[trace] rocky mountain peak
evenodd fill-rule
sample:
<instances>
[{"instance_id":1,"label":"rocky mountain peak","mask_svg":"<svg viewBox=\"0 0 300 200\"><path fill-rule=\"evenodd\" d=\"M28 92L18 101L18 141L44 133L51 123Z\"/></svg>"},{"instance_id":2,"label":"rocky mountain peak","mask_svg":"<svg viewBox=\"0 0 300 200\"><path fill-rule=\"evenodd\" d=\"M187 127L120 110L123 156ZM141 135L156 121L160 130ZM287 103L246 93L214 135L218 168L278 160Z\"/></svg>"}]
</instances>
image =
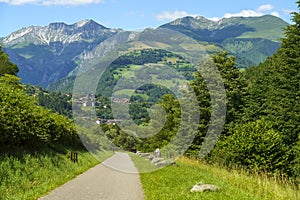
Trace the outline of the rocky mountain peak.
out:
<instances>
[{"instance_id":1,"label":"rocky mountain peak","mask_svg":"<svg viewBox=\"0 0 300 200\"><path fill-rule=\"evenodd\" d=\"M265 22L266 23L270 23L273 25L277 25L278 24L282 26L283 25L287 25L288 24L281 19L275 16L269 15L263 15L265 16L255 17L237 17L223 18L217 21L214 21L206 18L202 16L198 16L194 17L190 16L179 18L171 22L164 25L162 26L179 26L188 27L196 29L221 29L227 26L231 26L234 24L244 24L249 25L261 23Z\"/></svg>"},{"instance_id":2,"label":"rocky mountain peak","mask_svg":"<svg viewBox=\"0 0 300 200\"><path fill-rule=\"evenodd\" d=\"M78 28L83 27L91 27L98 28L107 29L107 28L100 24L94 21L89 19L85 19L85 20L80 21L72 25L75 26Z\"/></svg>"},{"instance_id":3,"label":"rocky mountain peak","mask_svg":"<svg viewBox=\"0 0 300 200\"><path fill-rule=\"evenodd\" d=\"M68 25L62 22L53 22L55 23L50 23L49 25L45 27L40 27L42 28L46 28L57 29L66 28Z\"/></svg>"},{"instance_id":4,"label":"rocky mountain peak","mask_svg":"<svg viewBox=\"0 0 300 200\"><path fill-rule=\"evenodd\" d=\"M190 27L194 29L200 28L204 28L209 29L215 27L215 26L217 23L217 22L210 20L202 16L197 16L195 17L189 16L181 18L180 18L173 21L168 24L165 25L168 25L175 26Z\"/></svg>"},{"instance_id":5,"label":"rocky mountain peak","mask_svg":"<svg viewBox=\"0 0 300 200\"><path fill-rule=\"evenodd\" d=\"M78 41L92 41L108 33L114 33L118 30L113 29L109 29L103 26L92 20L82 20L82 21L69 25L65 23L61 22L57 22L51 23L47 26L41 27L43 26L32 26L24 28L14 32L0 41L2 46L6 47L23 44L24 43L29 43L37 45L48 45L52 42L72 43Z\"/></svg>"},{"instance_id":6,"label":"rocky mountain peak","mask_svg":"<svg viewBox=\"0 0 300 200\"><path fill-rule=\"evenodd\" d=\"M77 63L81 61L86 53L91 51L101 43L101 42L123 30L119 29L113 29L107 28L92 20L87 19L72 24L68 24L61 22L55 22L45 26L31 26L15 31L8 36L0 39L0 46L2 46L5 51L9 53L11 60L18 64L20 70L19 75L24 83L36 84L45 87L50 83L58 80L64 77L77 66Z\"/></svg>"},{"instance_id":7,"label":"rocky mountain peak","mask_svg":"<svg viewBox=\"0 0 300 200\"><path fill-rule=\"evenodd\" d=\"M84 26L90 23L97 23L92 20L85 19L85 20L80 21L74 24L75 26L80 27Z\"/></svg>"}]
</instances>

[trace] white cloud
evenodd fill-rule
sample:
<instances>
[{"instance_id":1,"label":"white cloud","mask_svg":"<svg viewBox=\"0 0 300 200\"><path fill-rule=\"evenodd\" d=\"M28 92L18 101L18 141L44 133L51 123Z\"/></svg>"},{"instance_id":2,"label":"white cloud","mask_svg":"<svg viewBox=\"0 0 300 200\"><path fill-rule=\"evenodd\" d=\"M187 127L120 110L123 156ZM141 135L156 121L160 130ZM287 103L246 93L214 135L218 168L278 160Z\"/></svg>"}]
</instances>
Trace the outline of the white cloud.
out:
<instances>
[{"instance_id":1,"label":"white cloud","mask_svg":"<svg viewBox=\"0 0 300 200\"><path fill-rule=\"evenodd\" d=\"M258 7L257 9L253 10L242 10L241 12L237 13L226 13L224 16L224 18L235 17L257 17L262 16L266 14L275 15L273 16L280 17L279 13L277 11L273 11L272 10L274 10L274 6L270 4L266 4ZM272 12L267 12L271 10Z\"/></svg>"},{"instance_id":2,"label":"white cloud","mask_svg":"<svg viewBox=\"0 0 300 200\"><path fill-rule=\"evenodd\" d=\"M224 16L224 18L237 17L256 17L261 16L264 14L255 11L253 10L244 10L238 13L226 13Z\"/></svg>"},{"instance_id":3,"label":"white cloud","mask_svg":"<svg viewBox=\"0 0 300 200\"><path fill-rule=\"evenodd\" d=\"M274 8L274 6L270 4L265 4L267 5L261 5L261 6L257 8L257 12L261 12L273 10Z\"/></svg>"},{"instance_id":4,"label":"white cloud","mask_svg":"<svg viewBox=\"0 0 300 200\"><path fill-rule=\"evenodd\" d=\"M218 21L222 18L215 17L211 17L213 18L206 18L212 21Z\"/></svg>"},{"instance_id":5,"label":"white cloud","mask_svg":"<svg viewBox=\"0 0 300 200\"><path fill-rule=\"evenodd\" d=\"M53 5L81 5L88 4L99 3L103 1L104 0L0 0L0 2L14 5L34 4L39 5L48 5L46 6Z\"/></svg>"},{"instance_id":6,"label":"white cloud","mask_svg":"<svg viewBox=\"0 0 300 200\"><path fill-rule=\"evenodd\" d=\"M279 12L275 11L274 10L275 7L273 5L269 4L264 4L255 9L242 10L241 12L235 13L226 13L223 17L223 18L238 17L257 17L262 16L268 14L278 17L280 17L280 16ZM186 12L187 11L174 11L172 12L166 11L156 15L156 18L161 21L164 20L173 20L184 17L189 16L195 17L200 15L195 14L191 14ZM218 21L222 18L217 17L213 17L207 19L214 21ZM282 12L288 13L286 12L291 12L290 10L286 10Z\"/></svg>"},{"instance_id":7,"label":"white cloud","mask_svg":"<svg viewBox=\"0 0 300 200\"><path fill-rule=\"evenodd\" d=\"M14 5L19 5L31 3L35 3L37 1L35 0L0 0L0 2Z\"/></svg>"},{"instance_id":8,"label":"white cloud","mask_svg":"<svg viewBox=\"0 0 300 200\"><path fill-rule=\"evenodd\" d=\"M280 17L280 14L276 11L272 12L270 14L277 17Z\"/></svg>"},{"instance_id":9,"label":"white cloud","mask_svg":"<svg viewBox=\"0 0 300 200\"><path fill-rule=\"evenodd\" d=\"M198 15L193 14L189 14L185 11L178 11L170 12L166 11L161 13L157 15L156 14L156 18L161 21L164 20L174 20L178 18L181 18L187 16L192 16L194 17Z\"/></svg>"},{"instance_id":10,"label":"white cloud","mask_svg":"<svg viewBox=\"0 0 300 200\"><path fill-rule=\"evenodd\" d=\"M296 10L284 9L281 11L285 14L289 14L289 15L294 12L298 12Z\"/></svg>"}]
</instances>

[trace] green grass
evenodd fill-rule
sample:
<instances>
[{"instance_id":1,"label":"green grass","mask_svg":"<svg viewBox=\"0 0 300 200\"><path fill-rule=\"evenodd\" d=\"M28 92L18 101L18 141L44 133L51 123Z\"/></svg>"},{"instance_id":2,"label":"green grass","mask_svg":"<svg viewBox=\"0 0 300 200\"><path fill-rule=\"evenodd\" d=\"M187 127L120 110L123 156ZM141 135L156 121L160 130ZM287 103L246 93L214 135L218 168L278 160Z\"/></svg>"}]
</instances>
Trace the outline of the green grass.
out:
<instances>
[{"instance_id":1,"label":"green grass","mask_svg":"<svg viewBox=\"0 0 300 200\"><path fill-rule=\"evenodd\" d=\"M174 57L168 57L164 58L165 62L171 62L172 64L176 64L176 60L177 61L181 60L177 57L173 56Z\"/></svg>"},{"instance_id":2,"label":"green grass","mask_svg":"<svg viewBox=\"0 0 300 200\"><path fill-rule=\"evenodd\" d=\"M141 157L136 155L137 154L129 153L130 156L132 161L133 161L136 167L139 171L140 175L142 173L146 173L158 170L159 168L155 166L145 157Z\"/></svg>"},{"instance_id":3,"label":"green grass","mask_svg":"<svg viewBox=\"0 0 300 200\"><path fill-rule=\"evenodd\" d=\"M173 166L166 167L150 173L141 173L140 176L145 195L147 200L177 200L187 199L216 200L282 200L287 200L300 199L300 191L287 182L279 181L263 175L253 174L251 175L243 170L233 170L229 171L216 166L205 164L198 161L182 158L176 161L179 167ZM209 184L213 184L222 187L220 191L213 192L191 193L190 189L200 181ZM141 164L137 164L136 159L132 159L138 169L145 166Z\"/></svg>"},{"instance_id":4,"label":"green grass","mask_svg":"<svg viewBox=\"0 0 300 200\"><path fill-rule=\"evenodd\" d=\"M88 151L78 151L78 163L71 162L67 154L61 154L48 150L42 153L29 154L23 153L19 153L13 156L3 155L0 156L0 200L32 200L45 195L49 192L85 171L99 163ZM112 154L109 152L101 152L103 159L108 157Z\"/></svg>"},{"instance_id":5,"label":"green grass","mask_svg":"<svg viewBox=\"0 0 300 200\"><path fill-rule=\"evenodd\" d=\"M118 90L113 93L115 95L113 96L119 97L123 97L124 98L125 97L130 98L131 95L128 95L134 93L134 90L132 89L124 89L122 90Z\"/></svg>"}]
</instances>

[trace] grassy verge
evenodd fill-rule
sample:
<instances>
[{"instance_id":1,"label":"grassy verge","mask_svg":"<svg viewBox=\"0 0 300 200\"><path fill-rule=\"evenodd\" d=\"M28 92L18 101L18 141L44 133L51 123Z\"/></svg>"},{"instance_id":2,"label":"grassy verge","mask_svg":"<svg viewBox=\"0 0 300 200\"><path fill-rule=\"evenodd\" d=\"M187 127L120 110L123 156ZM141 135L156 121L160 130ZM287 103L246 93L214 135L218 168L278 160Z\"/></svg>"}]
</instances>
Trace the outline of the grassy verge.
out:
<instances>
[{"instance_id":1,"label":"grassy verge","mask_svg":"<svg viewBox=\"0 0 300 200\"><path fill-rule=\"evenodd\" d=\"M298 189L287 182L279 181L275 179L267 178L266 176L253 174L251 175L240 170L233 170L229 171L216 166L207 165L196 160L191 160L186 158L182 158L177 161L178 167L174 166L166 167L150 173L140 173L141 180L145 194L147 200L164 200L168 199L173 200L191 199L212 200L257 200L287 200L300 199L300 192L298 187ZM219 186L222 190L215 192L190 193L190 189L197 183L201 181L205 183L212 184ZM148 164L135 163L142 161L133 157L132 155L132 159L138 169Z\"/></svg>"},{"instance_id":2,"label":"grassy verge","mask_svg":"<svg viewBox=\"0 0 300 200\"><path fill-rule=\"evenodd\" d=\"M13 156L1 155L0 158L0 199L19 200L36 199L66 182L99 163L99 161L92 156L88 151L78 151L78 163L72 163L67 155L54 152L50 150L48 150L42 153L29 154L23 153L19 153ZM103 158L108 157L112 154L108 152L100 152Z\"/></svg>"},{"instance_id":3,"label":"grassy verge","mask_svg":"<svg viewBox=\"0 0 300 200\"><path fill-rule=\"evenodd\" d=\"M147 160L146 157L142 157L138 156L137 155L133 153L129 153L129 154L131 158L131 159L136 167L139 171L139 173L145 173L149 172L156 171L158 168L154 166L151 162L152 161Z\"/></svg>"}]
</instances>

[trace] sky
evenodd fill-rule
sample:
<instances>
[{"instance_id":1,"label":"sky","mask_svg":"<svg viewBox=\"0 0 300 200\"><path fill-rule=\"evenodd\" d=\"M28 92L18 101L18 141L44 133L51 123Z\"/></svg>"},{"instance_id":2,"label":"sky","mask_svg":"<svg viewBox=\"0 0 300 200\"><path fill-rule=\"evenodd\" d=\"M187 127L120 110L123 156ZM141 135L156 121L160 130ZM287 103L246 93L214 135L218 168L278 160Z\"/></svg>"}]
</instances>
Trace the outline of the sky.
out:
<instances>
[{"instance_id":1,"label":"sky","mask_svg":"<svg viewBox=\"0 0 300 200\"><path fill-rule=\"evenodd\" d=\"M109 28L121 28L127 30L141 30L149 27L154 28L178 18L186 16L203 16L213 20L217 20L224 17L239 16L260 16L266 14L276 15L291 24L291 17L290 12L294 11L298 11L296 0L210 0L118 0L0 0L0 37L6 36L15 31L32 25L39 26L45 26L53 22L64 22L68 24L72 24L85 19L91 19Z\"/></svg>"}]
</instances>

